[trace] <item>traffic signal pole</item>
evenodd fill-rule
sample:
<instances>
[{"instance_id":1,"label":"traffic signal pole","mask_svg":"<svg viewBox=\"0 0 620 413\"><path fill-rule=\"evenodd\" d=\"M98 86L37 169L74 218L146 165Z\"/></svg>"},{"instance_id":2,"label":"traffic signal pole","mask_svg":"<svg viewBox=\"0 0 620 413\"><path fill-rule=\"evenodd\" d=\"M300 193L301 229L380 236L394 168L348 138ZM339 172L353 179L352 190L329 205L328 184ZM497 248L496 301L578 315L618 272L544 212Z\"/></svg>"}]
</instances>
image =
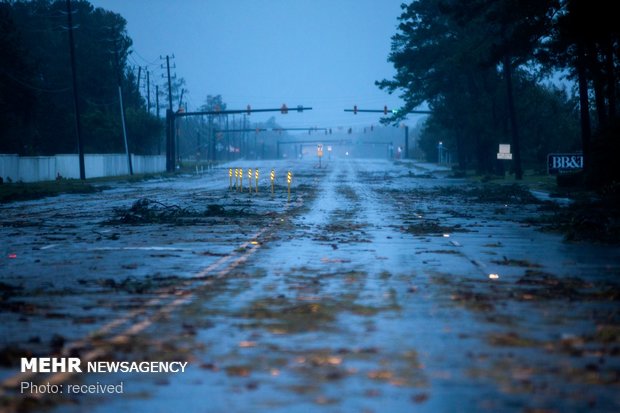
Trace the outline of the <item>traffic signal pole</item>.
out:
<instances>
[{"instance_id":1,"label":"traffic signal pole","mask_svg":"<svg viewBox=\"0 0 620 413\"><path fill-rule=\"evenodd\" d=\"M354 105L353 109L344 109L345 112L353 112L354 114L361 113L383 113L385 116L389 113L397 113L397 110L389 110L385 105L383 109L358 109L357 105ZM409 131L408 126L405 126L405 153L404 158L408 158L409 150ZM425 110L412 110L407 112L407 114L431 114L433 111Z\"/></svg>"},{"instance_id":2,"label":"traffic signal pole","mask_svg":"<svg viewBox=\"0 0 620 413\"><path fill-rule=\"evenodd\" d=\"M167 113L167 130L168 140L172 142L169 147L169 154L173 153L174 149L173 135L174 131L174 124L176 118L192 116L200 116L238 114L246 114L268 112L280 112L283 114L287 114L290 110L300 112L300 113L306 110L312 110L312 107L307 107L300 105L290 109L285 103L279 108L252 109L249 104L246 109L230 110L197 111L195 112L172 112L170 109ZM211 137L210 148L210 158L214 161L216 160L216 156L215 152L216 148L216 132L214 129ZM176 167L176 156L167 156L168 171L174 171ZM216 131L220 133L224 131ZM253 128L248 131L254 130Z\"/></svg>"}]
</instances>

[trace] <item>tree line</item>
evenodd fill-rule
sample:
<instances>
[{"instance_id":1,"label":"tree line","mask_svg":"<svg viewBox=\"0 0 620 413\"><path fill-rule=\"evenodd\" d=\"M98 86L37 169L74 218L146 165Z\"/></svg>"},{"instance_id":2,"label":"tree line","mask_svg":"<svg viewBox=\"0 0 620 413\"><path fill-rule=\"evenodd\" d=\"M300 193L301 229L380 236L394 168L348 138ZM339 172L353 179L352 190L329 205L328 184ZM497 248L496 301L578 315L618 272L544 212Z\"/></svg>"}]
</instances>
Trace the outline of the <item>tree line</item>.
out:
<instances>
[{"instance_id":1,"label":"tree line","mask_svg":"<svg viewBox=\"0 0 620 413\"><path fill-rule=\"evenodd\" d=\"M436 155L439 141L455 152L459 168L464 169L474 167L481 173L491 173L501 169L503 161L495 160L499 143L510 143L513 154L512 167L517 178L522 178L524 168L545 169L545 156L551 152L582 152L584 156L584 173L588 183L594 185L620 179L620 169L613 156L620 148L620 124L617 106L620 59L620 33L612 2L576 0L419 0L403 5L397 33L392 37L392 49L388 59L396 69L395 77L376 82L379 87L391 93L398 92L405 103L401 111L383 120L388 123L403 120L410 111L425 103L432 111L421 133L421 146L430 158ZM551 82L559 74L576 86L564 89Z\"/></svg>"},{"instance_id":2,"label":"tree line","mask_svg":"<svg viewBox=\"0 0 620 413\"><path fill-rule=\"evenodd\" d=\"M72 97L71 70L67 26L66 0L5 1L0 4L0 48L2 55L0 66L0 153L14 153L22 155L47 155L78 152L74 117L75 113ZM94 7L86 0L72 0L78 91L85 153L105 153L124 152L118 90L119 78L123 95L130 152L141 154L156 154L161 146L162 122L147 110L146 103L139 90L140 80L128 63L132 41L126 33L126 20L118 14Z\"/></svg>"}]
</instances>

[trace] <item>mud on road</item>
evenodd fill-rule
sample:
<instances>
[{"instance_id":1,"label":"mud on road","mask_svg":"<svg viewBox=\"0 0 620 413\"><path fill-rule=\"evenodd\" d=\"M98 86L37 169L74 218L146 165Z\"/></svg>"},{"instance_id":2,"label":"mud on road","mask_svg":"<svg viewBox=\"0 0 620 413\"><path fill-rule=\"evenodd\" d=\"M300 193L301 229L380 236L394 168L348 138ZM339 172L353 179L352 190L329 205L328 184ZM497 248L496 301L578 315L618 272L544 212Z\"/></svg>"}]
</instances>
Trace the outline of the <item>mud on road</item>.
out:
<instances>
[{"instance_id":1,"label":"mud on road","mask_svg":"<svg viewBox=\"0 0 620 413\"><path fill-rule=\"evenodd\" d=\"M7 412L18 407L33 411L203 411L455 411L617 411L620 407L620 328L618 276L620 272L620 250L614 246L564 241L561 235L540 231L537 224L551 209L519 186L479 184L447 177L447 172L431 165L370 160L340 160L320 169L312 162L239 162L240 167L275 168L279 179L290 169L294 174L290 200L283 180L272 196L267 180L261 182L259 194L229 190L228 165L204 175L121 185L93 194L77 194L2 205L0 288L2 403ZM90 360L183 360L189 363L184 374L80 374L18 376L20 357L64 355ZM14 387L21 379L69 383L124 382L124 394L23 397Z\"/></svg>"}]
</instances>

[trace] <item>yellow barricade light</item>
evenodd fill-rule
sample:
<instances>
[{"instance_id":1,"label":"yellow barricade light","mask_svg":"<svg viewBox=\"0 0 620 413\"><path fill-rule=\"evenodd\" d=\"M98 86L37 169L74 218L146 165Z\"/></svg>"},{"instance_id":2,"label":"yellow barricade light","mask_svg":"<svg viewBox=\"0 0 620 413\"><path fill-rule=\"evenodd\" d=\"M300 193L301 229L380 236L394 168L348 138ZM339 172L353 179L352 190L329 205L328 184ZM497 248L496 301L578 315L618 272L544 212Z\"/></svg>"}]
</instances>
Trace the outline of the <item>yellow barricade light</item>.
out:
<instances>
[{"instance_id":1,"label":"yellow barricade light","mask_svg":"<svg viewBox=\"0 0 620 413\"><path fill-rule=\"evenodd\" d=\"M270 173L271 189L272 194L274 194L274 187L275 175L275 171L272 169Z\"/></svg>"},{"instance_id":2,"label":"yellow barricade light","mask_svg":"<svg viewBox=\"0 0 620 413\"><path fill-rule=\"evenodd\" d=\"M292 180L292 172L290 171L288 171L287 176L288 195L288 199L290 202L290 191Z\"/></svg>"},{"instance_id":3,"label":"yellow barricade light","mask_svg":"<svg viewBox=\"0 0 620 413\"><path fill-rule=\"evenodd\" d=\"M259 169L255 169L255 190L257 194L258 192L258 187L259 173Z\"/></svg>"}]
</instances>

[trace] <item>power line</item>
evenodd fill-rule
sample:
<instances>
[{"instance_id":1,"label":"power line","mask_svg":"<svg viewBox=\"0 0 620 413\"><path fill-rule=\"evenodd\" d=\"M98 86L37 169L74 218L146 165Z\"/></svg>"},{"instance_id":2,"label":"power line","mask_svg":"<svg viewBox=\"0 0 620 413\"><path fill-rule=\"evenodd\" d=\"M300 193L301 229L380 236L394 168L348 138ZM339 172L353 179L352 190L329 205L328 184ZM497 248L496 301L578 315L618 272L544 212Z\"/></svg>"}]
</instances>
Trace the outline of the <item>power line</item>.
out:
<instances>
[{"instance_id":1,"label":"power line","mask_svg":"<svg viewBox=\"0 0 620 413\"><path fill-rule=\"evenodd\" d=\"M134 54L143 61L146 65L147 66L153 67L157 67L159 66L158 61L159 63L159 59L158 57L154 59L151 61L149 61L139 54L135 48L132 48L132 53Z\"/></svg>"}]
</instances>

